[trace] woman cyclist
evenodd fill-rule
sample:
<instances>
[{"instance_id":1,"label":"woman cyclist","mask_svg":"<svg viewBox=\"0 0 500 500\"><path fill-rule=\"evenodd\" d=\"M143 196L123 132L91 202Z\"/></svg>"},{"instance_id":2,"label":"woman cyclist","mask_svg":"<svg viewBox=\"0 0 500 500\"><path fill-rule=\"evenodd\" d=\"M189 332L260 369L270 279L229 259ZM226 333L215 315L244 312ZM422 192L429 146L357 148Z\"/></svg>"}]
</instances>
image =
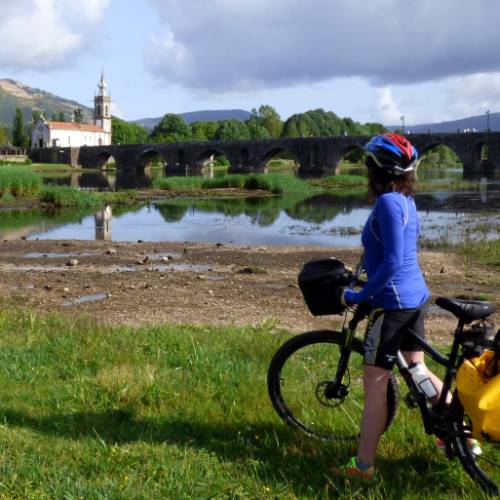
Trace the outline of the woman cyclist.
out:
<instances>
[{"instance_id":1,"label":"woman cyclist","mask_svg":"<svg viewBox=\"0 0 500 500\"><path fill-rule=\"evenodd\" d=\"M430 295L418 263L417 254L417 242L419 231L418 215L413 198L416 166L418 157L417 151L405 137L392 133L373 137L365 146L370 195L376 201L362 232L362 242L364 249L364 265L369 280L359 292L347 289L341 295L345 306L369 301L373 307L364 343L364 382L365 400L361 425L360 441L357 456L352 458L348 464L332 471L352 476L374 478L376 450L387 420L387 385L398 351L401 350L408 364L415 362L424 363L424 355L406 333L411 329L423 338L425 308ZM442 387L442 382L433 374L428 372L438 393Z\"/></svg>"}]
</instances>

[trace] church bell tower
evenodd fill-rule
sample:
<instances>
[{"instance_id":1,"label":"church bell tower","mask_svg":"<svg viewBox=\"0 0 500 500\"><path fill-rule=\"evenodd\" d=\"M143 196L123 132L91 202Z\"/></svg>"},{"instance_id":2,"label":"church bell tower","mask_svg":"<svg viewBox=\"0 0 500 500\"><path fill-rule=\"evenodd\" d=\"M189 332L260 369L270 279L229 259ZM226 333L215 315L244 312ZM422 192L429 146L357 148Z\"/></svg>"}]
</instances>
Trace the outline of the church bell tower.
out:
<instances>
[{"instance_id":1,"label":"church bell tower","mask_svg":"<svg viewBox=\"0 0 500 500\"><path fill-rule=\"evenodd\" d=\"M102 72L100 81L98 85L98 90L94 100L94 124L100 127L111 136L112 129L111 108L111 97L109 93L108 86L104 78L104 73Z\"/></svg>"}]
</instances>

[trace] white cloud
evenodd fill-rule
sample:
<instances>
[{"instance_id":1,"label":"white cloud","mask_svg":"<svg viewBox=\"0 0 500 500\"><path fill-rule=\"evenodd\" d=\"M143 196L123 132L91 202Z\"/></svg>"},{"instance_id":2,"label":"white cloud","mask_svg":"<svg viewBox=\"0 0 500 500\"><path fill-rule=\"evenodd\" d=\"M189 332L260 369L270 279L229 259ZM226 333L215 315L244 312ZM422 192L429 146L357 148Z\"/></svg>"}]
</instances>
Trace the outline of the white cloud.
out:
<instances>
[{"instance_id":1,"label":"white cloud","mask_svg":"<svg viewBox=\"0 0 500 500\"><path fill-rule=\"evenodd\" d=\"M163 80L194 89L205 89L214 93L248 89L281 87L341 77L359 76L367 79L377 86L428 81L447 77L500 70L500 32L495 24L500 15L500 3L489 0L406 0L276 0L149 0L159 13L159 20L163 25L162 33L154 35L145 51L145 62L151 73Z\"/></svg>"},{"instance_id":2,"label":"white cloud","mask_svg":"<svg viewBox=\"0 0 500 500\"><path fill-rule=\"evenodd\" d=\"M81 54L87 45L93 43L93 36L94 30L110 0L85 0L85 2L77 2L73 0L2 0L2 15L0 19L0 68L19 70L25 69L44 70L52 69L69 64L73 58Z\"/></svg>"},{"instance_id":3,"label":"white cloud","mask_svg":"<svg viewBox=\"0 0 500 500\"><path fill-rule=\"evenodd\" d=\"M392 90L390 86L386 86L376 90L377 102L377 107L378 109L376 114L383 123L388 124L396 124L400 123L402 113L394 101L392 94ZM404 118L408 120L408 116Z\"/></svg>"},{"instance_id":4,"label":"white cloud","mask_svg":"<svg viewBox=\"0 0 500 500\"><path fill-rule=\"evenodd\" d=\"M447 93L447 106L455 111L457 115L466 116L475 116L483 114L486 110L495 111L500 111L500 72L486 74L481 73L453 79L451 92Z\"/></svg>"}]
</instances>

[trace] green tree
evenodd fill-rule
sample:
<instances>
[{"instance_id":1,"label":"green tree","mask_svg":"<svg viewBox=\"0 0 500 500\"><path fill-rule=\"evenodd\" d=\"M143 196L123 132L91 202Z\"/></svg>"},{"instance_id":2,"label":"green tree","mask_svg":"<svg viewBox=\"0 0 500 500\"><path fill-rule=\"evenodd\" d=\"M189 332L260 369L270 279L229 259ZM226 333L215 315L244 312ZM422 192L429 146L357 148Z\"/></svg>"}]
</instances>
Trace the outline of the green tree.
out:
<instances>
[{"instance_id":1,"label":"green tree","mask_svg":"<svg viewBox=\"0 0 500 500\"><path fill-rule=\"evenodd\" d=\"M10 138L8 129L4 127L0 126L0 145L5 146L5 145L9 145L10 141Z\"/></svg>"},{"instance_id":2,"label":"green tree","mask_svg":"<svg viewBox=\"0 0 500 500\"><path fill-rule=\"evenodd\" d=\"M220 121L215 136L216 140L226 141L241 140L250 140L250 133L248 128L246 124L238 120L234 119Z\"/></svg>"},{"instance_id":3,"label":"green tree","mask_svg":"<svg viewBox=\"0 0 500 500\"><path fill-rule=\"evenodd\" d=\"M268 105L261 105L258 110L252 109L252 116L250 120L254 119L259 123L257 124L267 130L269 137L277 138L281 135L283 127L283 123L280 116L277 112L272 106Z\"/></svg>"},{"instance_id":4,"label":"green tree","mask_svg":"<svg viewBox=\"0 0 500 500\"><path fill-rule=\"evenodd\" d=\"M33 109L32 112L32 120L33 124L35 124L40 120L43 115L41 110Z\"/></svg>"},{"instance_id":5,"label":"green tree","mask_svg":"<svg viewBox=\"0 0 500 500\"><path fill-rule=\"evenodd\" d=\"M148 142L148 131L143 127L134 123L130 123L115 117L112 117L112 140L113 144L143 144Z\"/></svg>"},{"instance_id":6,"label":"green tree","mask_svg":"<svg viewBox=\"0 0 500 500\"><path fill-rule=\"evenodd\" d=\"M79 108L75 108L73 112L73 120L74 122L79 124L83 123L83 119L84 117L82 108L78 107Z\"/></svg>"},{"instance_id":7,"label":"green tree","mask_svg":"<svg viewBox=\"0 0 500 500\"><path fill-rule=\"evenodd\" d=\"M26 147L28 144L28 137L25 130L24 119L22 111L20 108L16 108L15 115L13 123L12 132L13 145L17 147Z\"/></svg>"},{"instance_id":8,"label":"green tree","mask_svg":"<svg viewBox=\"0 0 500 500\"><path fill-rule=\"evenodd\" d=\"M257 110L253 109L251 115L249 119L245 121L245 123L248 129L251 139L266 139L271 137L271 136L267 129L262 126L262 123L258 115Z\"/></svg>"},{"instance_id":9,"label":"green tree","mask_svg":"<svg viewBox=\"0 0 500 500\"><path fill-rule=\"evenodd\" d=\"M198 121L196 122L192 122L189 126L191 139L197 141L215 140L215 136L218 126L218 122L208 121L206 122Z\"/></svg>"},{"instance_id":10,"label":"green tree","mask_svg":"<svg viewBox=\"0 0 500 500\"><path fill-rule=\"evenodd\" d=\"M191 140L190 129L181 115L173 114L165 114L161 120L153 129L151 135L151 141L158 143L173 143Z\"/></svg>"}]
</instances>

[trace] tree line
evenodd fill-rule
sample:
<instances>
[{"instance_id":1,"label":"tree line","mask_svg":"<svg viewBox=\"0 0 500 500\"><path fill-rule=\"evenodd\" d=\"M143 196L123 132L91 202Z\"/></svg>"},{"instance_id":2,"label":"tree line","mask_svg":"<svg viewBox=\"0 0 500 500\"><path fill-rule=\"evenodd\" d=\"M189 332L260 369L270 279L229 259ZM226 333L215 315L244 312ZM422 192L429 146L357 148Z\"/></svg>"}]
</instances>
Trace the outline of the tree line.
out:
<instances>
[{"instance_id":1,"label":"tree line","mask_svg":"<svg viewBox=\"0 0 500 500\"><path fill-rule=\"evenodd\" d=\"M354 121L350 118L340 118L334 112L318 109L296 114L283 121L278 113L272 106L262 105L257 109L253 109L249 118L244 122L234 119L218 121L199 121L187 124L181 115L169 113L164 115L158 124L148 133L143 127L113 118L113 142L122 144L143 142L160 143L172 143L186 141L196 141L219 140L223 141L240 140L267 139L285 137L313 137L337 135L370 135L382 133L386 130L381 123L368 123L362 124Z\"/></svg>"},{"instance_id":2,"label":"tree line","mask_svg":"<svg viewBox=\"0 0 500 500\"><path fill-rule=\"evenodd\" d=\"M199 121L187 124L181 115L169 113L164 115L158 124L150 131L138 124L130 123L115 117L112 118L112 136L114 144L163 143L172 143L186 141L201 141L218 140L222 141L264 139L286 137L313 137L337 135L370 135L385 132L384 126L379 123L358 123L349 118L340 118L334 112L318 109L292 115L285 122L271 105L262 105L257 109L253 109L249 118L244 122L234 119L215 121ZM16 109L11 131L4 127L0 127L0 144L10 144L20 147L29 147L31 125L26 125L23 120L23 113L20 107ZM71 119L76 123L82 123L84 117L82 108L76 108ZM69 118L61 111L52 115L51 120L65 122ZM32 123L36 123L42 115L40 110L32 110Z\"/></svg>"}]
</instances>

